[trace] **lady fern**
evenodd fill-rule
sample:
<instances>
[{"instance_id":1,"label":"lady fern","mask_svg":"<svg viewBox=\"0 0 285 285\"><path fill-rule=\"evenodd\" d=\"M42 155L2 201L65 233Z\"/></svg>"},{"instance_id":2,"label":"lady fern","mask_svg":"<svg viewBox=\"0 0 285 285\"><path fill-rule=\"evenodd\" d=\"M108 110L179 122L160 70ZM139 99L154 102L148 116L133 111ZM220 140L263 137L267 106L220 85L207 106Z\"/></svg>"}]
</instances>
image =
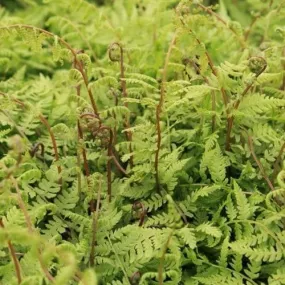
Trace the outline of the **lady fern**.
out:
<instances>
[{"instance_id":1,"label":"lady fern","mask_svg":"<svg viewBox=\"0 0 285 285\"><path fill-rule=\"evenodd\" d=\"M184 0L150 1L146 0L90 1L19 0L2 2L0 27L1 46L0 57L0 284L46 284L67 285L108 284L112 285L159 284L188 285L213 284L282 285L285 279L284 199L284 81L284 1L222 0L218 1Z\"/></svg>"}]
</instances>

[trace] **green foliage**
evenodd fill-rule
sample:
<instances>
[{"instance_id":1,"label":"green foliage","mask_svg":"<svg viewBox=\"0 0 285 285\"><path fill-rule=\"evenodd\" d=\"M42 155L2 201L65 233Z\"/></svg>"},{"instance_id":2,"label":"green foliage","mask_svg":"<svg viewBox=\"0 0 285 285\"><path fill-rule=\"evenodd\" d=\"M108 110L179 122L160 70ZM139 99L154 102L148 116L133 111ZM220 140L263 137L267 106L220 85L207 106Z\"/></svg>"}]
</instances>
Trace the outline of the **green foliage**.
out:
<instances>
[{"instance_id":1,"label":"green foliage","mask_svg":"<svg viewBox=\"0 0 285 285\"><path fill-rule=\"evenodd\" d=\"M62 0L18 0L1 2L0 13L0 72L0 284L23 285L53 284L60 285L142 285L153 284L192 285L210 284L285 285L285 211L284 118L285 94L284 1L240 0L199 1L183 0L120 0L112 1Z\"/></svg>"}]
</instances>

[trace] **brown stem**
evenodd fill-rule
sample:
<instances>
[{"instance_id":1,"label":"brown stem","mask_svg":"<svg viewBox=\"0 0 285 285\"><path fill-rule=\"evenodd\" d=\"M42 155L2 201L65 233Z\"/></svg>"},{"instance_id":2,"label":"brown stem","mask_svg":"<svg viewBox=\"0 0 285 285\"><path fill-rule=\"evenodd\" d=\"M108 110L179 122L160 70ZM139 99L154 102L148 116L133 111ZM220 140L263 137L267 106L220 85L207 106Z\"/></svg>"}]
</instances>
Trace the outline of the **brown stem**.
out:
<instances>
[{"instance_id":1,"label":"brown stem","mask_svg":"<svg viewBox=\"0 0 285 285\"><path fill-rule=\"evenodd\" d=\"M282 54L283 56L283 79L282 83L281 90L285 91L285 48L284 46Z\"/></svg>"},{"instance_id":2,"label":"brown stem","mask_svg":"<svg viewBox=\"0 0 285 285\"><path fill-rule=\"evenodd\" d=\"M163 285L163 276L164 262L165 256L168 248L174 231L172 229L172 231L169 235L166 243L163 249L163 252L161 258L160 257L160 262L158 270L158 283L159 285Z\"/></svg>"},{"instance_id":3,"label":"brown stem","mask_svg":"<svg viewBox=\"0 0 285 285\"><path fill-rule=\"evenodd\" d=\"M38 257L41 268L47 278L50 282L54 283L54 278L50 273L46 267L44 263L42 257L41 252L42 251L38 250Z\"/></svg>"},{"instance_id":4,"label":"brown stem","mask_svg":"<svg viewBox=\"0 0 285 285\"><path fill-rule=\"evenodd\" d=\"M12 100L13 101L22 107L25 107L25 104L19 100L15 98L11 98ZM0 95L5 97L9 97L8 94L1 92L0 91Z\"/></svg>"},{"instance_id":5,"label":"brown stem","mask_svg":"<svg viewBox=\"0 0 285 285\"><path fill-rule=\"evenodd\" d=\"M18 282L18 284L21 284L22 280L21 275L21 267L18 259L17 258L15 250L13 245L9 239L7 242L10 253L13 261L17 278ZM4 224L1 218L0 219L0 227L4 229Z\"/></svg>"},{"instance_id":6,"label":"brown stem","mask_svg":"<svg viewBox=\"0 0 285 285\"><path fill-rule=\"evenodd\" d=\"M274 163L274 168L272 176L272 180L275 180L279 170L278 167L279 169L280 160L281 162L281 157L285 149L285 141L282 146Z\"/></svg>"},{"instance_id":7,"label":"brown stem","mask_svg":"<svg viewBox=\"0 0 285 285\"><path fill-rule=\"evenodd\" d=\"M187 71L186 68L187 63L191 62L194 68L196 73L202 76L203 80L210 86L209 81L207 77L201 74L201 72L200 68L195 62L188 59L187 59L185 64L185 68L184 71L186 74L190 82L190 76ZM214 90L211 91L212 101L212 111L215 112L216 110L216 96ZM214 69L212 61L207 51L205 53L208 59L208 63L211 69L214 74L216 73L215 69ZM214 132L216 127L216 116L217 115L213 114L212 119L212 132ZM195 38L198 43L200 42L199 39ZM184 21L182 20L181 20L182 22Z\"/></svg>"},{"instance_id":8,"label":"brown stem","mask_svg":"<svg viewBox=\"0 0 285 285\"><path fill-rule=\"evenodd\" d=\"M211 9L210 8L203 5L204 4L197 3L197 5L210 15L213 16L220 22L230 30L237 38L242 48L246 48L244 40L240 39L239 35L238 35L234 29L228 26L227 22L223 19L216 13Z\"/></svg>"},{"instance_id":9,"label":"brown stem","mask_svg":"<svg viewBox=\"0 0 285 285\"><path fill-rule=\"evenodd\" d=\"M115 165L120 172L121 172L126 176L127 176L127 172L126 171L120 164L115 155L113 151L113 148L112 150L112 158L114 162Z\"/></svg>"},{"instance_id":10,"label":"brown stem","mask_svg":"<svg viewBox=\"0 0 285 285\"><path fill-rule=\"evenodd\" d=\"M176 31L169 46L167 54L165 60L162 76L162 79L160 93L160 97L159 102L156 108L156 121L157 141L157 148L155 154L155 174L156 186L157 192L160 192L159 177L159 171L158 167L159 161L159 154L161 146L161 130L160 123L162 110L165 98L165 86L167 78L167 71L171 53L176 41L177 36L177 32Z\"/></svg>"},{"instance_id":11,"label":"brown stem","mask_svg":"<svg viewBox=\"0 0 285 285\"><path fill-rule=\"evenodd\" d=\"M86 151L84 147L82 147L82 151L83 163L86 177L89 177L90 175L89 165L88 164ZM79 120L77 123L78 134L78 138L81 140L83 140L83 133Z\"/></svg>"},{"instance_id":12,"label":"brown stem","mask_svg":"<svg viewBox=\"0 0 285 285\"><path fill-rule=\"evenodd\" d=\"M84 70L82 66L82 64L80 64L79 69L78 69L81 73L83 77L84 83L86 87L88 94L93 110L95 114L99 117L99 114L98 109L93 96L92 90L89 88L88 83L88 79L87 75Z\"/></svg>"},{"instance_id":13,"label":"brown stem","mask_svg":"<svg viewBox=\"0 0 285 285\"><path fill-rule=\"evenodd\" d=\"M49 133L51 140L54 151L55 161L57 161L59 160L59 156L58 151L56 140L53 132L48 122L42 114L41 115L40 113L39 118L41 121L46 127ZM60 175L62 170L60 165L57 166L58 171L58 175L59 173ZM62 185L62 178L60 178L59 183L60 184Z\"/></svg>"},{"instance_id":14,"label":"brown stem","mask_svg":"<svg viewBox=\"0 0 285 285\"><path fill-rule=\"evenodd\" d=\"M85 72L82 64L77 58L77 53L65 40L58 36L57 37L59 42L69 50L70 50L74 58L77 67L83 78L84 83L86 87L88 94L94 113L98 115L98 109L94 99L93 94L91 90L88 86L88 78L86 72ZM20 24L16 24L14 25L10 25L2 27L0 27L0 29L5 30L21 28L29 29L30 30L37 31L46 35L53 38L57 35L43 29L39 28L29 25Z\"/></svg>"},{"instance_id":15,"label":"brown stem","mask_svg":"<svg viewBox=\"0 0 285 285\"><path fill-rule=\"evenodd\" d=\"M108 160L107 163L107 191L109 199L109 202L111 202L112 188L111 173L112 175L111 168L111 162L113 154L113 140L114 138L112 129L106 126L101 125L97 131L96 134L105 130L107 130L109 133L109 137L107 151ZM94 114L88 114L89 117L96 117L96 115ZM82 117L87 115L85 114L84 114L80 116Z\"/></svg>"},{"instance_id":16,"label":"brown stem","mask_svg":"<svg viewBox=\"0 0 285 285\"><path fill-rule=\"evenodd\" d=\"M213 61L210 55L206 49L205 50L205 54L207 58L208 64L211 70L212 74L216 77L218 77L218 75L213 63ZM229 114L227 106L228 104L228 100L226 92L224 88L223 87L220 89L222 96L224 105L227 116L227 120L228 120ZM212 111L215 111L216 109L216 97L214 91L212 91ZM213 115L212 120L212 131L214 131L216 123L216 117L217 116ZM198 39L190 28L188 28L188 31L192 34L194 35L196 42L200 45L201 45L201 41ZM186 27L186 25L182 18L180 18L181 23ZM209 84L209 83L208 79L204 76L203 77L204 79L207 84Z\"/></svg>"},{"instance_id":17,"label":"brown stem","mask_svg":"<svg viewBox=\"0 0 285 285\"><path fill-rule=\"evenodd\" d=\"M108 159L109 157L107 164L107 181L108 189L109 201L111 201L111 160L113 160L115 164L115 165L118 169L120 171L125 175L127 175L126 170L121 166L116 157L113 150L114 134L112 129L106 126L102 125L100 125L95 134L92 135L96 136L99 133L105 130L107 130L109 133L108 148L107 146ZM97 114L89 113L85 113L80 116L82 118L86 117L96 118L99 118L95 115Z\"/></svg>"},{"instance_id":18,"label":"brown stem","mask_svg":"<svg viewBox=\"0 0 285 285\"><path fill-rule=\"evenodd\" d=\"M247 41L250 33L254 25L260 17L260 15L258 15L254 17L249 27L249 28L244 35L245 41ZM264 9L259 13L262 14L263 14L269 11L273 3L273 0L271 0L269 3L268 7Z\"/></svg>"},{"instance_id":19,"label":"brown stem","mask_svg":"<svg viewBox=\"0 0 285 285\"><path fill-rule=\"evenodd\" d=\"M77 176L78 185L77 186L78 192L78 196L80 197L82 185L81 172L81 171L82 170L78 171ZM80 157L80 153L77 149L77 165L78 169L81 169L81 161Z\"/></svg>"},{"instance_id":20,"label":"brown stem","mask_svg":"<svg viewBox=\"0 0 285 285\"><path fill-rule=\"evenodd\" d=\"M83 162L85 171L85 175L88 177L90 176L90 172L88 163L87 158L87 156L85 148L83 146L82 150ZM83 141L83 132L80 123L79 118L77 121L78 137L79 139ZM81 87L79 86L77 86L76 89L77 96L80 97L81 93Z\"/></svg>"},{"instance_id":21,"label":"brown stem","mask_svg":"<svg viewBox=\"0 0 285 285\"><path fill-rule=\"evenodd\" d=\"M89 184L90 186L90 181L89 179L90 175L90 171L87 158L87 153L84 146L83 145L82 150L83 164L87 181L88 189L90 189ZM80 121L78 118L77 122L78 140L84 141L83 132L81 126ZM93 198L92 200L91 198L90 205L90 211L93 212L94 212L95 207ZM80 97L81 93L81 87L80 85L76 87L76 91L78 98ZM74 64L75 66L75 63ZM79 159L80 161L80 158Z\"/></svg>"},{"instance_id":22,"label":"brown stem","mask_svg":"<svg viewBox=\"0 0 285 285\"><path fill-rule=\"evenodd\" d=\"M71 21L67 18L63 17L58 16L62 19L70 24L76 31L82 40L82 42L83 40L91 53L95 62L97 61L97 58L95 53L90 43L84 35L82 34L80 29Z\"/></svg>"},{"instance_id":23,"label":"brown stem","mask_svg":"<svg viewBox=\"0 0 285 285\"><path fill-rule=\"evenodd\" d=\"M107 189L108 197L108 201L111 202L112 195L111 176L111 160L112 159L108 158L107 165ZM108 157L110 157L111 153L109 151L109 147L108 149Z\"/></svg>"},{"instance_id":24,"label":"brown stem","mask_svg":"<svg viewBox=\"0 0 285 285\"><path fill-rule=\"evenodd\" d=\"M255 16L252 21L247 31L246 31L244 35L245 41L247 41L250 33L254 25L259 17L260 16Z\"/></svg>"},{"instance_id":25,"label":"brown stem","mask_svg":"<svg viewBox=\"0 0 285 285\"><path fill-rule=\"evenodd\" d=\"M226 150L229 151L231 147L231 132L233 127L234 119L234 115L232 114L228 121L226 139ZM242 99L246 95L253 85L254 83L254 81L253 81L249 84L248 84L242 93L239 99L237 99L233 107L233 110L237 110L238 109ZM255 79L256 79L264 72L267 67L267 63L265 59L261 57L253 57L250 59L258 59L262 60L264 64L260 71L257 71L259 72L255 74Z\"/></svg>"},{"instance_id":26,"label":"brown stem","mask_svg":"<svg viewBox=\"0 0 285 285\"><path fill-rule=\"evenodd\" d=\"M117 140L117 121L116 116L114 113L113 115L115 123L114 130L113 128L114 140L114 145L116 144ZM118 96L112 87L111 90L110 88L112 94L114 98L114 102L115 106L118 106L119 100L118 101Z\"/></svg>"},{"instance_id":27,"label":"brown stem","mask_svg":"<svg viewBox=\"0 0 285 285\"><path fill-rule=\"evenodd\" d=\"M83 145L82 150L83 164L87 181L88 188L90 191L90 186L89 188L90 182L90 171L87 158L87 153ZM78 137L78 138L83 141L84 140L83 135L83 133L79 120L77 121ZM95 207L93 198L92 200L91 198L90 205L90 211L93 212ZM81 183L81 176L80 178L80 185ZM80 156L79 159L80 161Z\"/></svg>"},{"instance_id":28,"label":"brown stem","mask_svg":"<svg viewBox=\"0 0 285 285\"><path fill-rule=\"evenodd\" d=\"M28 230L31 233L29 234L33 234L34 232L34 230L32 222L24 203L17 181L12 175L10 178L12 181L16 190L17 195L18 199L18 203L20 208L24 215ZM46 277L53 283L54 281L54 277L50 274L48 270L45 266L41 255L40 249L38 249L38 259L41 267Z\"/></svg>"},{"instance_id":29,"label":"brown stem","mask_svg":"<svg viewBox=\"0 0 285 285\"><path fill-rule=\"evenodd\" d=\"M17 124L13 119L7 112L8 111L6 111L2 109L0 109L0 110L13 124L15 128L18 132L20 136L28 141L28 138L27 137L21 129L22 128L19 128ZM18 100L14 98L10 99L21 106L23 108L25 107L21 104L23 104L22 102L18 102ZM3 96L9 97L8 94L1 92L0 91L0 95Z\"/></svg>"},{"instance_id":30,"label":"brown stem","mask_svg":"<svg viewBox=\"0 0 285 285\"><path fill-rule=\"evenodd\" d=\"M44 151L45 147L44 149L44 144L39 142L40 143L37 143L31 148L29 152L32 158L33 157L34 157L36 153L40 148L41 150L41 154L42 158L44 155Z\"/></svg>"},{"instance_id":31,"label":"brown stem","mask_svg":"<svg viewBox=\"0 0 285 285\"><path fill-rule=\"evenodd\" d=\"M267 183L272 192L273 190L274 192L274 187L272 183L268 177L265 171L263 166L259 160L258 159L254 151L253 141L252 140L251 136L248 135L248 144L250 151L252 155L252 156L257 164L263 177Z\"/></svg>"},{"instance_id":32,"label":"brown stem","mask_svg":"<svg viewBox=\"0 0 285 285\"><path fill-rule=\"evenodd\" d=\"M227 22L223 19L216 13L211 9L210 8L203 5L204 4L197 3L198 6L208 13L208 14L213 16L217 18L218 21L227 26Z\"/></svg>"},{"instance_id":33,"label":"brown stem","mask_svg":"<svg viewBox=\"0 0 285 285\"><path fill-rule=\"evenodd\" d=\"M140 211L140 215L139 226L141 227L143 225L147 211L144 206L142 202L138 201L134 203L132 207L132 210L136 211L138 209L142 210Z\"/></svg>"},{"instance_id":34,"label":"brown stem","mask_svg":"<svg viewBox=\"0 0 285 285\"><path fill-rule=\"evenodd\" d=\"M218 76L216 69L214 67L213 61L210 56L208 52L205 49L205 54L208 60L209 65L212 72L215 77L219 77ZM228 105L228 100L225 89L222 86L221 90L223 101L225 108L225 109L228 115L227 103ZM200 40L197 37L196 39L199 44L201 44Z\"/></svg>"},{"instance_id":35,"label":"brown stem","mask_svg":"<svg viewBox=\"0 0 285 285\"><path fill-rule=\"evenodd\" d=\"M212 95L211 93L212 97L212 110L214 113L212 117L212 133L214 133L216 128L216 117L215 113L216 109L216 100L215 91L211 91Z\"/></svg>"},{"instance_id":36,"label":"brown stem","mask_svg":"<svg viewBox=\"0 0 285 285\"><path fill-rule=\"evenodd\" d=\"M105 129L109 131L109 139L107 153L108 157L107 166L107 191L109 199L109 202L111 202L112 192L112 186L111 173L112 175L111 168L111 162L113 151L112 152L113 142L113 134L112 130L108 127L104 127L106 126L100 128L101 131Z\"/></svg>"},{"instance_id":37,"label":"brown stem","mask_svg":"<svg viewBox=\"0 0 285 285\"><path fill-rule=\"evenodd\" d=\"M101 178L100 176L98 186L97 201L96 206L96 210L93 214L92 231L93 230L92 236L91 249L90 256L89 260L90 266L94 267L95 249L96 239L97 229L99 214L100 207L101 193Z\"/></svg>"},{"instance_id":38,"label":"brown stem","mask_svg":"<svg viewBox=\"0 0 285 285\"><path fill-rule=\"evenodd\" d=\"M39 114L38 116L40 120L46 127L49 133L54 151L55 162L59 160L59 156L58 151L56 140L53 132L48 122L42 114ZM12 99L13 101L18 104L22 107L24 108L27 106L21 101L17 99L13 98ZM61 172L61 166L57 166L58 172L59 175ZM62 184L62 180L60 177L59 184ZM2 94L1 95L6 96L8 95L4 93L0 93ZM1 26L0 28L1 30ZM42 150L43 152L43 149Z\"/></svg>"},{"instance_id":39,"label":"brown stem","mask_svg":"<svg viewBox=\"0 0 285 285\"><path fill-rule=\"evenodd\" d=\"M109 59L112 61L118 61L112 55L112 48L115 46L119 47L120 51L120 77L122 93L124 98L126 98L128 97L127 92L125 76L124 59L124 53L123 48L121 44L117 42L113 43L109 46ZM133 141L132 140L132 133L131 131L127 131L126 133L126 137L129 142ZM125 129L129 129L130 127L130 123L128 118L126 118L124 123L125 127ZM132 169L133 165L133 156L131 156L130 159L130 166ZM124 101L124 105L127 109L128 107L128 103ZM129 150L131 154L132 152L132 147L130 143Z\"/></svg>"},{"instance_id":40,"label":"brown stem","mask_svg":"<svg viewBox=\"0 0 285 285\"><path fill-rule=\"evenodd\" d=\"M119 47L120 51L120 76L122 92L124 98L127 98L126 82L125 79L124 81L125 77L124 71L125 73L124 64L124 55L123 48L121 44L117 42L113 42L109 47L109 59L112 61L118 61L112 55L112 48L115 46ZM125 106L128 107L128 103L126 102L125 101Z\"/></svg>"}]
</instances>

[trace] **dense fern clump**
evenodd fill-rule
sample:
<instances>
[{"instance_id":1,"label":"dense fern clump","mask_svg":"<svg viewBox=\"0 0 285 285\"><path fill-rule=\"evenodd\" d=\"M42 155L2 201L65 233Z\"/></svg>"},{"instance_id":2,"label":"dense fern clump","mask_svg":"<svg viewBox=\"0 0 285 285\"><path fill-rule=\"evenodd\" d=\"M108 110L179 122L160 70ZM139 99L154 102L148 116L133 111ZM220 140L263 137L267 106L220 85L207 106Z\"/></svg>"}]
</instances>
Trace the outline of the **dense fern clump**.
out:
<instances>
[{"instance_id":1,"label":"dense fern clump","mask_svg":"<svg viewBox=\"0 0 285 285\"><path fill-rule=\"evenodd\" d=\"M8 285L93 285L98 284L115 285L156 284L191 285L210 284L285 285L285 124L285 2L281 0L228 0L212 1L190 0L128 0L104 1L70 0L5 0L0 8L0 71L0 285Z\"/></svg>"}]
</instances>

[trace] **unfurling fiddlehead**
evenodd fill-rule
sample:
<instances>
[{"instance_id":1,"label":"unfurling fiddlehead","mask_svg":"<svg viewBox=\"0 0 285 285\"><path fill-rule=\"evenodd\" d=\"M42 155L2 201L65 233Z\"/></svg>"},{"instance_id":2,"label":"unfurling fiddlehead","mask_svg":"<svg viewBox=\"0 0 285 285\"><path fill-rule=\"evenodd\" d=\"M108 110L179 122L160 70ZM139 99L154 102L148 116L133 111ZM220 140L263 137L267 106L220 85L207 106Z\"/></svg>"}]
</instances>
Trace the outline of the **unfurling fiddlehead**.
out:
<instances>
[{"instance_id":1,"label":"unfurling fiddlehead","mask_svg":"<svg viewBox=\"0 0 285 285\"><path fill-rule=\"evenodd\" d=\"M114 62L120 61L120 73L121 89L123 97L123 98L127 98L128 97L126 85L125 76L124 57L124 53L123 46L119 43L115 42L110 45L108 51L109 59ZM127 129L126 133L126 137L129 142L132 142L132 134L130 130L129 132L130 125L129 118L126 118L124 123L125 129ZM120 53L119 58L115 57L113 53L115 47L119 47ZM130 156L130 163L131 169L133 166L133 156ZM127 109L128 107L128 103L124 101L124 105ZM130 143L129 150L131 154L132 152L132 147ZM116 103L117 101L117 97L115 97L116 99Z\"/></svg>"},{"instance_id":2,"label":"unfurling fiddlehead","mask_svg":"<svg viewBox=\"0 0 285 285\"><path fill-rule=\"evenodd\" d=\"M246 86L244 90L241 94L239 99L237 99L233 106L233 111L239 110L238 109L242 99L246 95L253 85L256 79L266 70L267 64L266 60L262 57L253 57L249 59L249 67L251 71L255 74L254 76L254 80L253 80ZM231 138L231 132L233 127L234 119L234 115L231 115L231 116L228 121L227 127L226 146L226 150L228 151L230 150Z\"/></svg>"},{"instance_id":3,"label":"unfurling fiddlehead","mask_svg":"<svg viewBox=\"0 0 285 285\"><path fill-rule=\"evenodd\" d=\"M107 162L107 185L109 201L111 201L112 194L111 183L111 160L115 161L115 165L118 169L120 171L126 176L126 172L122 166L121 166L113 152L113 141L114 137L112 129L110 127L104 126L98 118L99 118L96 114L92 113L82 113L81 118L91 119L95 119L95 122L89 121L91 122L87 125L94 139L98 137L101 141L103 147L107 148L108 161ZM108 135L106 137L106 131Z\"/></svg>"},{"instance_id":4,"label":"unfurling fiddlehead","mask_svg":"<svg viewBox=\"0 0 285 285\"><path fill-rule=\"evenodd\" d=\"M39 150L41 151L40 153L41 157L44 157L44 149L45 151L44 144L39 142L34 145L32 147L29 151L29 152L32 158L33 157L34 157Z\"/></svg>"}]
</instances>

